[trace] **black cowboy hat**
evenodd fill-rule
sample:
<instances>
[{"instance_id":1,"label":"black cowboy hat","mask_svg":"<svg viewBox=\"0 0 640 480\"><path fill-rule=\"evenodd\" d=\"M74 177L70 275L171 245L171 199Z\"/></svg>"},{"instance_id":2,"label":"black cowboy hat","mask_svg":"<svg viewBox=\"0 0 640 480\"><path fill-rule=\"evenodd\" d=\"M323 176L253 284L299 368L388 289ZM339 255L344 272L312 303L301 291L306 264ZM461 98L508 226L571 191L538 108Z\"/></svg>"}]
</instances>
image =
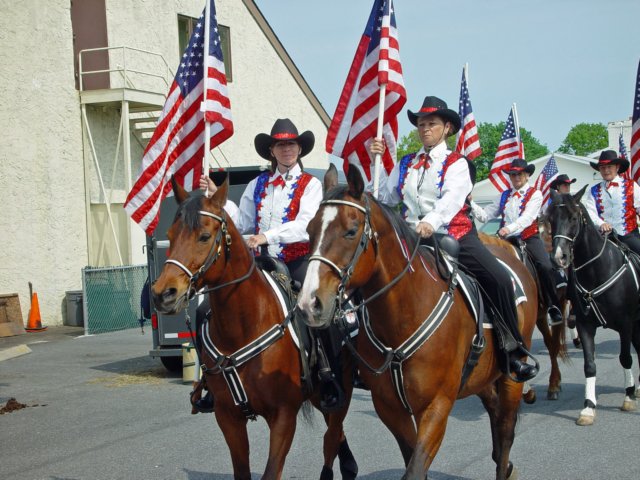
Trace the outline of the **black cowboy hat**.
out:
<instances>
[{"instance_id":1,"label":"black cowboy hat","mask_svg":"<svg viewBox=\"0 0 640 480\"><path fill-rule=\"evenodd\" d=\"M535 165L531 164L527 164L526 160L519 158L515 158L508 167L505 167L504 171L508 174L515 174L523 172L528 173L530 176L535 170Z\"/></svg>"},{"instance_id":2,"label":"black cowboy hat","mask_svg":"<svg viewBox=\"0 0 640 480\"><path fill-rule=\"evenodd\" d=\"M569 179L568 175L564 174L560 174L556 179L551 182L550 187L552 189L557 190L557 187L561 184L569 184L569 185L574 183L578 180L576 178L570 179Z\"/></svg>"},{"instance_id":3,"label":"black cowboy hat","mask_svg":"<svg viewBox=\"0 0 640 480\"><path fill-rule=\"evenodd\" d=\"M315 140L314 134L310 131L306 131L298 135L298 130L291 120L286 119L277 119L272 127L270 135L265 133L261 133L256 136L254 142L257 153L263 158L269 160L273 159L270 148L274 143L284 140L291 140L297 142L301 148L300 158L306 156L313 148Z\"/></svg>"},{"instance_id":4,"label":"black cowboy hat","mask_svg":"<svg viewBox=\"0 0 640 480\"><path fill-rule=\"evenodd\" d=\"M617 153L613 150L603 150L600 155L597 163L591 161L590 164L595 170L599 170L599 166L612 165L619 165L618 173L624 173L629 167L629 161L623 158L619 157Z\"/></svg>"},{"instance_id":5,"label":"black cowboy hat","mask_svg":"<svg viewBox=\"0 0 640 480\"><path fill-rule=\"evenodd\" d=\"M448 108L447 103L435 96L427 96L424 100L421 108L415 113L409 110L407 112L410 122L416 127L418 118L432 115L436 115L449 122L453 125L453 130L449 132L449 136L454 135L461 127L461 120L458 113Z\"/></svg>"}]
</instances>

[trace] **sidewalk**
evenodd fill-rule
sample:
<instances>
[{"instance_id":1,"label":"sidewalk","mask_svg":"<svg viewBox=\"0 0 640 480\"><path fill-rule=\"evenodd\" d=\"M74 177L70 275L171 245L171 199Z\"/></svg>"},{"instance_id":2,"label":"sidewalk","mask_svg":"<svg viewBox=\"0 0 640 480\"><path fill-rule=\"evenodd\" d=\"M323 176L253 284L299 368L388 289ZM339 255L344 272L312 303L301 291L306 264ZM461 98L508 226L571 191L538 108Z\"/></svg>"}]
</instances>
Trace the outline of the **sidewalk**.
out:
<instances>
[{"instance_id":1,"label":"sidewalk","mask_svg":"<svg viewBox=\"0 0 640 480\"><path fill-rule=\"evenodd\" d=\"M24 347L34 343L55 342L74 338L84 334L84 327L68 326L52 326L41 332L26 333L26 334L0 338L0 361L6 360L15 356L11 352L15 351L18 355L24 353Z\"/></svg>"}]
</instances>

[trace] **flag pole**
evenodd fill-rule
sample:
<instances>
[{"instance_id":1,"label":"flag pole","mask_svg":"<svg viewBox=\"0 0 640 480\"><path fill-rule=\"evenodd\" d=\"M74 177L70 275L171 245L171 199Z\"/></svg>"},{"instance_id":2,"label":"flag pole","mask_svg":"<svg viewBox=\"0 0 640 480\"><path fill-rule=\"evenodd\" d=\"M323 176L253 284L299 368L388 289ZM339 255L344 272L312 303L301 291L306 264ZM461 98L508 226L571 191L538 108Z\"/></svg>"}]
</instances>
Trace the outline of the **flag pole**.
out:
<instances>
[{"instance_id":1,"label":"flag pole","mask_svg":"<svg viewBox=\"0 0 640 480\"><path fill-rule=\"evenodd\" d=\"M382 139L384 120L384 105L386 93L386 84L382 84L380 87L379 103L378 104L379 108L378 115L376 138ZM378 198L380 176L381 154L376 154L374 162L374 170L373 193L374 198Z\"/></svg>"},{"instance_id":2,"label":"flag pole","mask_svg":"<svg viewBox=\"0 0 640 480\"><path fill-rule=\"evenodd\" d=\"M468 68L469 64L470 63L466 62L463 67L463 77L468 89L469 87L468 72ZM462 128L457 132L456 137L456 148L457 146L463 129ZM459 113L461 113L461 107L459 107ZM460 118L462 119L460 120L464 122L464 118ZM461 149L464 150L464 148Z\"/></svg>"},{"instance_id":3,"label":"flag pole","mask_svg":"<svg viewBox=\"0 0 640 480\"><path fill-rule=\"evenodd\" d=\"M525 154L524 149L522 144L522 140L520 134L520 130L517 112L516 105L515 101L512 106L512 109L514 117L515 128L518 141L519 145L519 149L522 154L522 159L525 159Z\"/></svg>"},{"instance_id":4,"label":"flag pole","mask_svg":"<svg viewBox=\"0 0 640 480\"><path fill-rule=\"evenodd\" d=\"M206 118L206 97L208 89L208 84L209 50L210 28L210 24L209 20L210 16L210 0L206 0L204 20L205 24L204 33L204 52L203 75L203 100L200 109L203 113L204 127L203 157L202 164L202 175L208 175L208 156L210 152L210 133L211 123ZM208 196L209 192L208 187L205 192L205 196Z\"/></svg>"}]
</instances>

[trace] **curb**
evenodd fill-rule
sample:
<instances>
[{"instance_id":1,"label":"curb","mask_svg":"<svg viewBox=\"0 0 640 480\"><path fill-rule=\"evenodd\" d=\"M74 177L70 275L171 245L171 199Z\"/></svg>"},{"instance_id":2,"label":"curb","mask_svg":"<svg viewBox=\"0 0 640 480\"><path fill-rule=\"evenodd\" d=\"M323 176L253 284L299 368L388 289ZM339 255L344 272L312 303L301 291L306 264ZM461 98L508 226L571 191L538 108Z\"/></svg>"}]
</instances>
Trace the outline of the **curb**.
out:
<instances>
[{"instance_id":1,"label":"curb","mask_svg":"<svg viewBox=\"0 0 640 480\"><path fill-rule=\"evenodd\" d=\"M26 354L33 352L26 344L22 344L17 346L11 347L0 351L0 362L6 360L20 356Z\"/></svg>"}]
</instances>

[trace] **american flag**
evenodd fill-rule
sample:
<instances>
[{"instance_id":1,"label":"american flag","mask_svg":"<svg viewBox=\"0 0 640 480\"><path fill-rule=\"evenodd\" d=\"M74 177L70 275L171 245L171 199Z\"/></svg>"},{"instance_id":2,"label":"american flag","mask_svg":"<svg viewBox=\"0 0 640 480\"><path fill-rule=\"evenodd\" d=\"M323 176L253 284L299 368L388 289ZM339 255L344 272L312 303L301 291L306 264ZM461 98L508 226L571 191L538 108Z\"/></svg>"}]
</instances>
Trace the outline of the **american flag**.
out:
<instances>
[{"instance_id":1,"label":"american flag","mask_svg":"<svg viewBox=\"0 0 640 480\"><path fill-rule=\"evenodd\" d=\"M225 72L214 2L211 0L209 11L209 62L206 79L204 73L205 13L201 15L184 53L153 135L144 152L140 173L126 200L125 211L150 235L158 224L160 204L171 189L170 177L174 176L178 183L188 190L196 189L202 170L205 143L204 136L205 119L211 123L209 150L220 144L233 134L233 126L227 89ZM206 82L206 102L203 95Z\"/></svg>"},{"instance_id":2,"label":"american flag","mask_svg":"<svg viewBox=\"0 0 640 480\"><path fill-rule=\"evenodd\" d=\"M621 158L628 159L628 154L626 146L624 142L623 134L624 133L620 132L619 137L619 150Z\"/></svg>"},{"instance_id":3,"label":"american flag","mask_svg":"<svg viewBox=\"0 0 640 480\"><path fill-rule=\"evenodd\" d=\"M630 160L631 166L631 174L634 181L638 182L640 179L640 63L639 63L636 81L634 104L632 118L632 129L630 147L631 156Z\"/></svg>"},{"instance_id":4,"label":"american flag","mask_svg":"<svg viewBox=\"0 0 640 480\"><path fill-rule=\"evenodd\" d=\"M458 137L455 151L465 156L471 161L482 154L477 128L469 96L466 74L466 69L463 69L460 94L459 107L459 114L462 121L462 128L458 133Z\"/></svg>"},{"instance_id":5,"label":"american flag","mask_svg":"<svg viewBox=\"0 0 640 480\"><path fill-rule=\"evenodd\" d=\"M558 176L559 172L557 166L553 153L538 176L534 184L534 187L542 192L543 198L542 205L546 205L550 195L550 185Z\"/></svg>"},{"instance_id":6,"label":"american flag","mask_svg":"<svg viewBox=\"0 0 640 480\"><path fill-rule=\"evenodd\" d=\"M376 136L380 86L386 82L386 94L384 104L384 116L383 137L387 147L381 159L387 174L393 169L398 131L397 116L406 102L406 95L399 52L398 36L392 0L375 0L363 35L360 41L329 129L326 142L326 151L343 159L345 173L349 164L360 166L367 177L371 181L371 159L367 147Z\"/></svg>"},{"instance_id":7,"label":"american flag","mask_svg":"<svg viewBox=\"0 0 640 480\"><path fill-rule=\"evenodd\" d=\"M513 109L511 109L506 125L504 130L490 171L489 178L495 187L501 192L509 188L511 185L507 175L505 174L504 169L509 166L512 160L516 158L522 158L522 151L520 143L519 136L516 132Z\"/></svg>"}]
</instances>

